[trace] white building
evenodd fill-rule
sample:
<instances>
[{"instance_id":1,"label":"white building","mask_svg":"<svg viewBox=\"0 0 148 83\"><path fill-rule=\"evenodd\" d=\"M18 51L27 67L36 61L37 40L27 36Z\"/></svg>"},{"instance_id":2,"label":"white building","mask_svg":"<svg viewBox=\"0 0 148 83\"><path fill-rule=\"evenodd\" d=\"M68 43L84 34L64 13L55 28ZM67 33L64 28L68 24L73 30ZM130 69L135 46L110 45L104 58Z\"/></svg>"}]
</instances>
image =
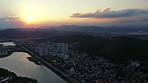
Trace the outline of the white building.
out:
<instances>
[{"instance_id":1,"label":"white building","mask_svg":"<svg viewBox=\"0 0 148 83\"><path fill-rule=\"evenodd\" d=\"M139 67L140 65L138 62L132 61L131 64L133 66Z\"/></svg>"},{"instance_id":2,"label":"white building","mask_svg":"<svg viewBox=\"0 0 148 83\"><path fill-rule=\"evenodd\" d=\"M44 45L41 45L35 48L36 52L39 56L47 56L48 54L48 46Z\"/></svg>"},{"instance_id":3,"label":"white building","mask_svg":"<svg viewBox=\"0 0 148 83\"><path fill-rule=\"evenodd\" d=\"M61 43L57 43L57 52L58 52L57 56L60 58L65 59L63 60L69 59L68 48L68 44Z\"/></svg>"}]
</instances>

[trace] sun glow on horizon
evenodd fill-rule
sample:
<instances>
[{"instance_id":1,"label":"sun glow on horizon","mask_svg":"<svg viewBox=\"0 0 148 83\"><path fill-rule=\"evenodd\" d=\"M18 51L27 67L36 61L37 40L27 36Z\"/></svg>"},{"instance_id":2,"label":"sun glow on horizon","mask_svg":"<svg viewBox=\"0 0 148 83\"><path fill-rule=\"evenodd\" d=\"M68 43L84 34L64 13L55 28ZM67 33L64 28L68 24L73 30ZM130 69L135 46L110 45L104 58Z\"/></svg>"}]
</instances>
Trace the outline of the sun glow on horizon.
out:
<instances>
[{"instance_id":1,"label":"sun glow on horizon","mask_svg":"<svg viewBox=\"0 0 148 83\"><path fill-rule=\"evenodd\" d=\"M34 21L33 20L33 18L31 17L25 17L25 21L28 22Z\"/></svg>"}]
</instances>

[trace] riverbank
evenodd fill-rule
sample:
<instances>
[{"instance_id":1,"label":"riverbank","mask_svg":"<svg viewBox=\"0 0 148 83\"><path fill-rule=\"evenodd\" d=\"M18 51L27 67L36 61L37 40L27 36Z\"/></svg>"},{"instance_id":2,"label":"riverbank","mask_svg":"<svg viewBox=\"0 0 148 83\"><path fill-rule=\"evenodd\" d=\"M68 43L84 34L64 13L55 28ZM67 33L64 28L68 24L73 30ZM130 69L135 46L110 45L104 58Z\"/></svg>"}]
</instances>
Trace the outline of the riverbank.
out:
<instances>
[{"instance_id":1,"label":"riverbank","mask_svg":"<svg viewBox=\"0 0 148 83\"><path fill-rule=\"evenodd\" d=\"M6 55L0 55L0 58L4 58L10 56L15 52L27 52L22 50L23 49L16 49L18 50L14 49L16 50L11 51L13 50L9 50Z\"/></svg>"},{"instance_id":2,"label":"riverbank","mask_svg":"<svg viewBox=\"0 0 148 83\"><path fill-rule=\"evenodd\" d=\"M13 52L12 51L8 51L8 54L4 55L0 55L0 58L4 58L10 56Z\"/></svg>"},{"instance_id":3,"label":"riverbank","mask_svg":"<svg viewBox=\"0 0 148 83\"><path fill-rule=\"evenodd\" d=\"M64 71L63 73L58 70L56 69L58 68L54 68L52 64L52 66L50 66L44 63L41 63L44 65L48 68L50 69L58 75L69 83L81 83L75 79L74 79L71 77L65 74L64 75Z\"/></svg>"},{"instance_id":4,"label":"riverbank","mask_svg":"<svg viewBox=\"0 0 148 83\"><path fill-rule=\"evenodd\" d=\"M66 74L62 71L53 65L46 61L42 58L38 56L31 51L26 48L20 44L18 42L14 41L15 44L19 46L23 49L33 57L37 59L44 65L48 68L50 69L62 78L66 80L64 81L66 81L70 83L81 83L79 81L74 78L73 78L70 76Z\"/></svg>"},{"instance_id":5,"label":"riverbank","mask_svg":"<svg viewBox=\"0 0 148 83\"><path fill-rule=\"evenodd\" d=\"M28 60L35 63L35 64L40 65L41 65L40 61L34 57L27 57Z\"/></svg>"},{"instance_id":6,"label":"riverbank","mask_svg":"<svg viewBox=\"0 0 148 83\"><path fill-rule=\"evenodd\" d=\"M44 62L43 59L42 60L40 60L35 57L35 55L32 55L31 53L28 52L26 52L29 53L32 57L28 57L28 58L34 58L31 61L34 62L35 64L38 64L41 65L41 64L45 66L49 69L51 70L63 79L69 83L81 83L75 79L69 76L60 70L56 67L55 66L49 63ZM40 61L40 63L38 63L38 61ZM37 62L37 63L36 63Z\"/></svg>"},{"instance_id":7,"label":"riverbank","mask_svg":"<svg viewBox=\"0 0 148 83\"><path fill-rule=\"evenodd\" d=\"M10 55L15 51L18 50L18 49L14 43L12 42L0 42L0 58L2 58L6 57Z\"/></svg>"},{"instance_id":8,"label":"riverbank","mask_svg":"<svg viewBox=\"0 0 148 83\"><path fill-rule=\"evenodd\" d=\"M31 56L32 57L27 57L28 60L35 63L35 64L40 65L42 64L43 65L50 69L63 79L67 81L69 83L76 83L71 81L73 80L68 80L70 79L68 76L68 79L66 75L65 77L62 73L58 72L58 70L54 68L53 67L48 65L43 62L41 62L36 58L30 54Z\"/></svg>"},{"instance_id":9,"label":"riverbank","mask_svg":"<svg viewBox=\"0 0 148 83\"><path fill-rule=\"evenodd\" d=\"M13 72L9 71L6 69L0 68L0 83L38 83L37 80L25 77L22 77L18 76Z\"/></svg>"}]
</instances>

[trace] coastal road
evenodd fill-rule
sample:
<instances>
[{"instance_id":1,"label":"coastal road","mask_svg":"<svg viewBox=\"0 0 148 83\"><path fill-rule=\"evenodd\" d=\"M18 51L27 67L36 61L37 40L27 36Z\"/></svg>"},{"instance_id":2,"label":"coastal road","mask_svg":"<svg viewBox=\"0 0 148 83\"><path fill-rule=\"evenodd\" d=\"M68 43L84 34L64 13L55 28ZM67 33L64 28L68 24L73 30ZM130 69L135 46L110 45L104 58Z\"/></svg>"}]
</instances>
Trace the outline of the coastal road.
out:
<instances>
[{"instance_id":1,"label":"coastal road","mask_svg":"<svg viewBox=\"0 0 148 83\"><path fill-rule=\"evenodd\" d=\"M69 81L67 82L74 83L81 83L79 81L66 74L62 71L48 62L43 59L29 50L20 44L16 41L13 41L14 43L22 48L30 54L37 58L37 59L46 65L51 68L55 71L62 75L63 77L64 75L64 79L65 78Z\"/></svg>"}]
</instances>

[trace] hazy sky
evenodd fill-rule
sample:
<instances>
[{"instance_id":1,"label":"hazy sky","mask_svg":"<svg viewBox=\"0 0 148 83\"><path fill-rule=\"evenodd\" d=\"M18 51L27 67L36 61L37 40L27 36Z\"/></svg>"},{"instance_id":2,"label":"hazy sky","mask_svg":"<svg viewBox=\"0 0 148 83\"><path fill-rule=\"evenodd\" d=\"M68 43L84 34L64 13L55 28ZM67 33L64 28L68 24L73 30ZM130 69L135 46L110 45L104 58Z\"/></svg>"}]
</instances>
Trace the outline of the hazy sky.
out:
<instances>
[{"instance_id":1,"label":"hazy sky","mask_svg":"<svg viewBox=\"0 0 148 83\"><path fill-rule=\"evenodd\" d=\"M130 20L132 25L133 23L133 21L139 23L140 20L140 24L144 22L143 21L143 20L147 22L148 19L144 18L148 16L148 0L0 0L0 26L3 26L1 25L2 23L4 27L8 22L10 25L14 23L9 23L13 21L15 24L15 22L19 24L27 23L26 21L30 22L28 23L40 24L57 25L64 24L66 25L67 24L92 25L101 25L105 24L106 26L106 23L110 25L111 23L124 22L124 23L125 24L121 23L122 25L127 24L125 21L128 20L128 21L128 25ZM143 23L145 24L147 24L148 23ZM6 22L1 22L4 21ZM22 22L17 22L20 21Z\"/></svg>"}]
</instances>

